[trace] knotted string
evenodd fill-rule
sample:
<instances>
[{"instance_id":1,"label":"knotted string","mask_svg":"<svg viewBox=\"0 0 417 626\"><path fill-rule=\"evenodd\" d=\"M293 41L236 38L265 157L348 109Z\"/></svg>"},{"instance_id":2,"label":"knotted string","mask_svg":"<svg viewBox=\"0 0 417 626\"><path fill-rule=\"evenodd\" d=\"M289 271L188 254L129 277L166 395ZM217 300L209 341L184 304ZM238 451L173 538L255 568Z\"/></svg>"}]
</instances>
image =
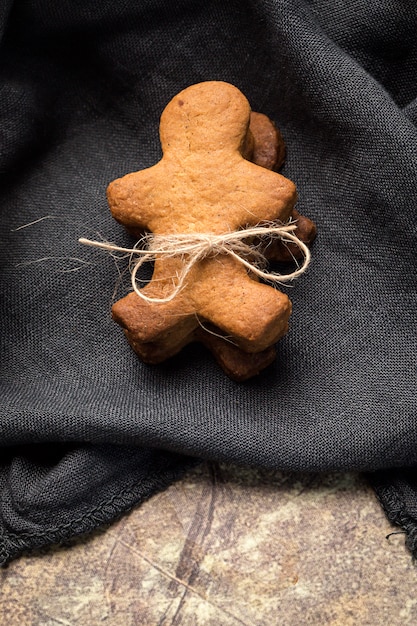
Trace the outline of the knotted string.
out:
<instances>
[{"instance_id":1,"label":"knotted string","mask_svg":"<svg viewBox=\"0 0 417 626\"><path fill-rule=\"evenodd\" d=\"M293 222L283 225L267 224L218 235L207 233L199 233L160 235L147 234L139 240L133 248L122 247L111 243L95 241L83 238L78 239L80 243L113 252L122 252L138 258L134 263L131 272L132 287L137 295L149 303L166 303L174 299L182 288L191 269L199 261L205 258L219 254L228 255L236 260L261 279L274 285L288 282L295 279L305 272L310 262L311 255L308 246L293 233L297 225ZM145 295L137 285L137 272L144 263L154 261L158 258L169 258L178 257L185 261L182 269L177 278L177 282L172 291L168 296L161 298L155 298ZM303 254L303 262L297 269L288 274L282 274L266 271L267 259L258 247L251 246L243 240L264 238L266 236L270 238L277 237L284 242L296 244Z\"/></svg>"}]
</instances>

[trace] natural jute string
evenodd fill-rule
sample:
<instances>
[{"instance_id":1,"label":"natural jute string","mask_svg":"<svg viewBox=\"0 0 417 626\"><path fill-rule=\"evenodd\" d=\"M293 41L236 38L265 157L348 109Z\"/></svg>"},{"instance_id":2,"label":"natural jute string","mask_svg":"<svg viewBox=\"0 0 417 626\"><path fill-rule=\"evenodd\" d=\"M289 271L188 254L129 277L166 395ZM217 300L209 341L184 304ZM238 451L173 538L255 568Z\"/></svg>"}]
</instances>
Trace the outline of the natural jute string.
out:
<instances>
[{"instance_id":1,"label":"natural jute string","mask_svg":"<svg viewBox=\"0 0 417 626\"><path fill-rule=\"evenodd\" d=\"M285 283L293 280L305 272L310 262L310 251L306 244L299 239L293 232L297 225L293 222L283 225L267 224L219 235L207 233L200 233L161 235L148 234L141 238L133 248L122 247L106 242L95 241L83 238L78 239L80 243L99 248L112 252L122 252L138 258L134 263L131 272L132 287L137 295L146 301L152 303L165 303L174 299L184 285L187 275L195 264L202 259L219 254L227 254L243 265L251 272L263 280L275 284ZM167 296L162 298L153 298L145 295L137 285L136 277L138 271L143 264L160 258L179 257L185 260L184 266L171 293ZM293 243L302 251L304 257L301 266L289 274L280 274L273 272L268 272L263 269L267 264L267 260L262 252L244 241L253 238L278 237L284 242ZM247 261L245 257L250 257L251 261Z\"/></svg>"}]
</instances>

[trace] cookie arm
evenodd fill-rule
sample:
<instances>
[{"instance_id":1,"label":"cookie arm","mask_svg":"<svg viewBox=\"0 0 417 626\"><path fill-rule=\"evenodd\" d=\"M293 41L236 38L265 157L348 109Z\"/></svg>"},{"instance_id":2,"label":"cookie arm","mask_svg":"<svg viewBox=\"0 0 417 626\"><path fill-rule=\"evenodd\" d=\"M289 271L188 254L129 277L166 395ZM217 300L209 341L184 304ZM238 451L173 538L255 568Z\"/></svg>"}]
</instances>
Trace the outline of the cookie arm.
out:
<instances>
[{"instance_id":1,"label":"cookie arm","mask_svg":"<svg viewBox=\"0 0 417 626\"><path fill-rule=\"evenodd\" d=\"M297 192L294 183L280 174L254 164L242 158L235 163L228 173L229 179L229 184L218 204L225 204L228 208L227 213L223 213L224 223L223 232L231 228L236 230L244 226L255 226L259 223L278 220L283 223L289 218L297 200Z\"/></svg>"},{"instance_id":2,"label":"cookie arm","mask_svg":"<svg viewBox=\"0 0 417 626\"><path fill-rule=\"evenodd\" d=\"M158 191L160 184L161 176L159 163L155 166L136 172L131 173L113 181L108 185L106 194L108 202L112 215L117 221L125 226L130 232L152 230L152 222L158 219L160 208L157 201Z\"/></svg>"}]
</instances>

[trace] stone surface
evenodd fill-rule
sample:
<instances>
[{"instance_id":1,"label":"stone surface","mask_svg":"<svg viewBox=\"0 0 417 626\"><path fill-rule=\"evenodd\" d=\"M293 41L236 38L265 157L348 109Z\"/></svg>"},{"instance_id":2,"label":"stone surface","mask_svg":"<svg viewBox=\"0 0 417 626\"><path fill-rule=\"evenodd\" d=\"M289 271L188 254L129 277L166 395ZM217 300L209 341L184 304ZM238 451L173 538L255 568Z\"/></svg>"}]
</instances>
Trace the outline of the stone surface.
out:
<instances>
[{"instance_id":1,"label":"stone surface","mask_svg":"<svg viewBox=\"0 0 417 626\"><path fill-rule=\"evenodd\" d=\"M228 465L206 463L191 472L182 480L155 496L105 531L67 546L19 559L0 572L0 623L12 626L94 626L101 623L110 626L195 626L356 625L413 625L417 623L417 569L404 545L404 536L389 524L372 491L361 476L354 474L296 475L264 470L244 469Z\"/></svg>"}]
</instances>

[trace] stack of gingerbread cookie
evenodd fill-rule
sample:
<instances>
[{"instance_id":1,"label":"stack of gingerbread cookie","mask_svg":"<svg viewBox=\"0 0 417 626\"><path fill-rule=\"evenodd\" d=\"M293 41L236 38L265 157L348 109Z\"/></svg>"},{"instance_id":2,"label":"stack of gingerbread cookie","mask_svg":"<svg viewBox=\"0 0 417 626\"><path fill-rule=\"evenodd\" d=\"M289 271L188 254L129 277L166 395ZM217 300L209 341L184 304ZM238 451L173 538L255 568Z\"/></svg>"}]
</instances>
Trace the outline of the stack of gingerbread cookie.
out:
<instances>
[{"instance_id":1,"label":"stack of gingerbread cookie","mask_svg":"<svg viewBox=\"0 0 417 626\"><path fill-rule=\"evenodd\" d=\"M295 211L296 191L294 184L276 171L282 165L285 149L280 133L265 115L252 112L245 96L235 87L227 83L214 81L196 84L179 93L169 103L161 115L160 134L163 156L156 165L113 181L108 188L108 201L113 216L137 237L148 231L161 238L186 234L216 236L264 224L286 224L291 218L296 220L296 235L303 242L310 243L315 235L315 225ZM233 256L213 249L193 263L180 290L171 295L188 259L187 254L156 255L152 279L141 291L145 299L133 291L112 306L113 317L122 326L133 349L147 363L159 363L174 355L190 342L199 341L210 350L226 373L235 380L242 381L254 376L274 360L276 342L287 332L291 306L289 298L277 289L262 282ZM275 239L263 251L268 260L287 260L299 253L298 247Z\"/></svg>"}]
</instances>

